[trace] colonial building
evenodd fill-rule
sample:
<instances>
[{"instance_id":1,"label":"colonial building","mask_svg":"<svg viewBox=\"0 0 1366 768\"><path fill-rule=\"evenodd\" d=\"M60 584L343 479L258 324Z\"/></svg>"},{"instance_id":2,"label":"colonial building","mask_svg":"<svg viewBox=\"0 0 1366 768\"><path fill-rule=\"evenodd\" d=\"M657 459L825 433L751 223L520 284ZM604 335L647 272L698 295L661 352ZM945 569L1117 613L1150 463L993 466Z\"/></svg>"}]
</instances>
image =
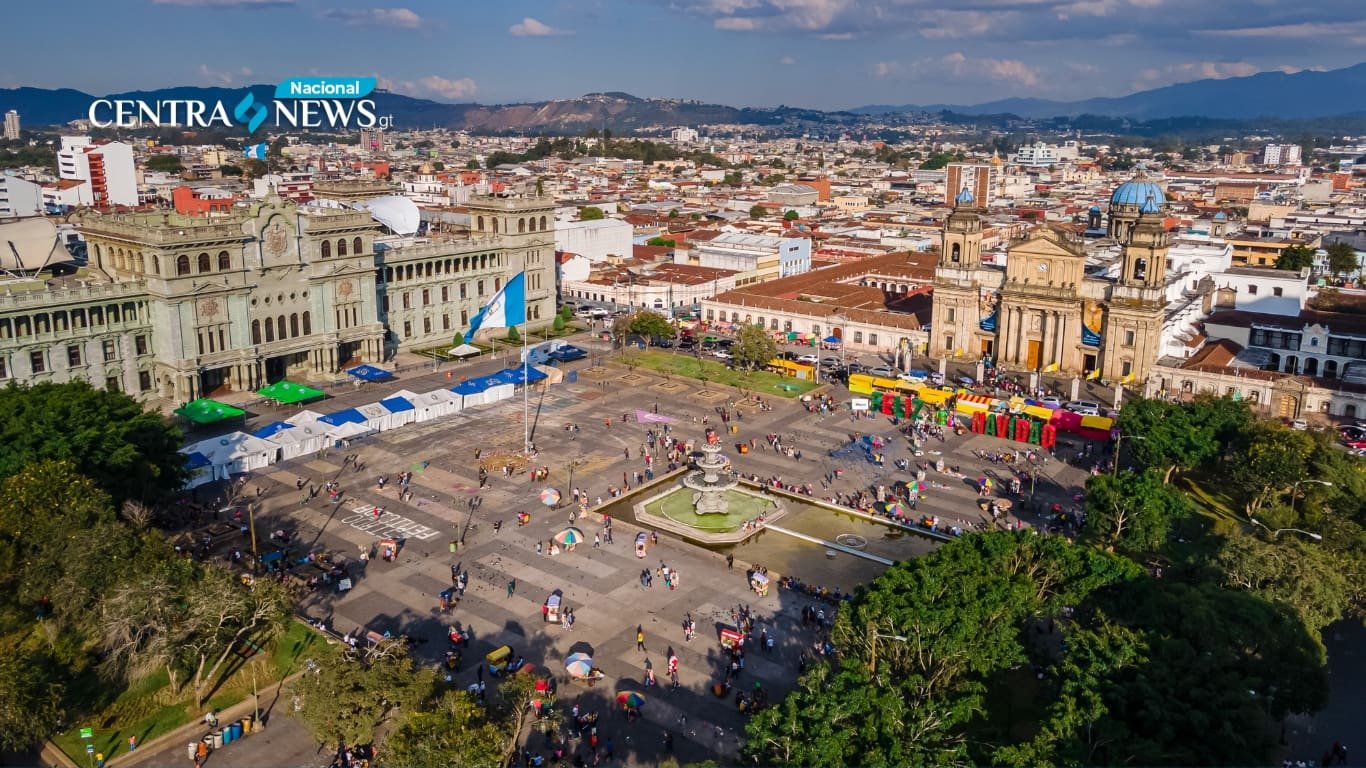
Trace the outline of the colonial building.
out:
<instances>
[{"instance_id":1,"label":"colonial building","mask_svg":"<svg viewBox=\"0 0 1366 768\"><path fill-rule=\"evenodd\" d=\"M526 271L528 322L549 321L556 311L552 203L540 198L474 198L469 204L472 232L435 238L393 232L377 214L348 208L302 207L273 195L264 201L238 206L225 215L191 216L169 212L77 215L88 246L89 264L73 278L25 281L22 287L0 298L0 380L65 381L80 377L98 386L181 403L225 389L252 390L282 378L327 379L352 363L385 361L396 350L448 343L513 274Z\"/></svg>"},{"instance_id":2,"label":"colonial building","mask_svg":"<svg viewBox=\"0 0 1366 768\"><path fill-rule=\"evenodd\" d=\"M1106 379L1124 383L1143 379L1158 357L1164 316L1168 236L1163 227L1163 192L1158 185L1141 177L1120 186L1112 195L1107 233L1121 245L1121 267L1117 278L1089 274L1086 268L1087 255L1080 237L1072 231L1046 226L1033 229L1009 245L1005 270L982 263L983 213L970 189L960 191L945 225L940 259L935 278L930 354L935 357L990 358L1007 369L1086 375L1096 370Z\"/></svg>"}]
</instances>

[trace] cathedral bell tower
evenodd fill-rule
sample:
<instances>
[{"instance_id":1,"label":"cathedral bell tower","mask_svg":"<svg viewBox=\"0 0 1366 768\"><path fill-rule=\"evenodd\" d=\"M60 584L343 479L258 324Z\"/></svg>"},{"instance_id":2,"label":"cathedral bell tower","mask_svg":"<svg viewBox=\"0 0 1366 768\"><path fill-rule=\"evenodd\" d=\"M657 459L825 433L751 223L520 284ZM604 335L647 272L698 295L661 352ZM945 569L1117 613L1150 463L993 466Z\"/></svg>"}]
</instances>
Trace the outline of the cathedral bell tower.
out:
<instances>
[{"instance_id":1,"label":"cathedral bell tower","mask_svg":"<svg viewBox=\"0 0 1366 768\"><path fill-rule=\"evenodd\" d=\"M942 249L940 266L949 269L977 269L980 265L980 248L983 235L982 219L971 192L965 187L955 199L954 209L948 216L942 238Z\"/></svg>"},{"instance_id":2,"label":"cathedral bell tower","mask_svg":"<svg viewBox=\"0 0 1366 768\"><path fill-rule=\"evenodd\" d=\"M1149 197L1142 206L1136 223L1128 232L1122 244L1123 266L1120 282L1125 285L1146 288L1162 288L1165 282L1165 275L1169 237L1163 226L1163 215L1159 204L1154 197Z\"/></svg>"}]
</instances>

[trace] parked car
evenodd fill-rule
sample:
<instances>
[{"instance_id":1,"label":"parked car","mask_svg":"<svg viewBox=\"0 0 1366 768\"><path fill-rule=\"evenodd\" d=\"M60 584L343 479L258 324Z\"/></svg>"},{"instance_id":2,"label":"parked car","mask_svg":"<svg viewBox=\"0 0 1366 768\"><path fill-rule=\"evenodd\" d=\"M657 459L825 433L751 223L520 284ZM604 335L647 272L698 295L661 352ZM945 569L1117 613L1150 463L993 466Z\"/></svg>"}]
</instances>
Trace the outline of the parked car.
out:
<instances>
[{"instance_id":1,"label":"parked car","mask_svg":"<svg viewBox=\"0 0 1366 768\"><path fill-rule=\"evenodd\" d=\"M657 336L651 338L650 343L653 346L661 348L672 348L675 346L675 342L671 339Z\"/></svg>"},{"instance_id":2,"label":"parked car","mask_svg":"<svg viewBox=\"0 0 1366 768\"><path fill-rule=\"evenodd\" d=\"M782 350L777 355L777 359L780 359L788 361L795 361L797 357L796 353L790 351Z\"/></svg>"},{"instance_id":3,"label":"parked car","mask_svg":"<svg viewBox=\"0 0 1366 768\"><path fill-rule=\"evenodd\" d=\"M1059 397L1053 396L1045 396L1038 402L1045 407L1056 409L1062 408L1063 402Z\"/></svg>"},{"instance_id":4,"label":"parked car","mask_svg":"<svg viewBox=\"0 0 1366 768\"><path fill-rule=\"evenodd\" d=\"M820 360L821 366L828 368L839 368L843 367L839 357L825 357Z\"/></svg>"},{"instance_id":5,"label":"parked car","mask_svg":"<svg viewBox=\"0 0 1366 768\"><path fill-rule=\"evenodd\" d=\"M733 355L728 351L721 349L717 349L711 354L716 358L727 361L733 359Z\"/></svg>"},{"instance_id":6,"label":"parked car","mask_svg":"<svg viewBox=\"0 0 1366 768\"><path fill-rule=\"evenodd\" d=\"M1098 402L1079 400L1066 403L1063 407L1067 410L1084 415L1099 416L1101 413L1101 408Z\"/></svg>"},{"instance_id":7,"label":"parked car","mask_svg":"<svg viewBox=\"0 0 1366 768\"><path fill-rule=\"evenodd\" d=\"M1295 419L1290 423L1290 427L1295 430L1302 431L1308 430L1308 422L1302 419Z\"/></svg>"},{"instance_id":8,"label":"parked car","mask_svg":"<svg viewBox=\"0 0 1366 768\"><path fill-rule=\"evenodd\" d=\"M945 380L943 374L936 371L932 371L929 376L929 381L935 385L943 385Z\"/></svg>"},{"instance_id":9,"label":"parked car","mask_svg":"<svg viewBox=\"0 0 1366 768\"><path fill-rule=\"evenodd\" d=\"M865 371L870 375L882 378L894 378L899 374L888 366L878 366Z\"/></svg>"},{"instance_id":10,"label":"parked car","mask_svg":"<svg viewBox=\"0 0 1366 768\"><path fill-rule=\"evenodd\" d=\"M819 361L818 355L812 354L804 354L796 358L796 362L812 365L816 365Z\"/></svg>"},{"instance_id":11,"label":"parked car","mask_svg":"<svg viewBox=\"0 0 1366 768\"><path fill-rule=\"evenodd\" d=\"M678 341L677 346L678 349L684 351L691 351L697 346L693 339L689 338L684 338Z\"/></svg>"},{"instance_id":12,"label":"parked car","mask_svg":"<svg viewBox=\"0 0 1366 768\"><path fill-rule=\"evenodd\" d=\"M585 358L589 355L586 350L572 345L565 345L556 350L549 355L550 359L562 362L568 362Z\"/></svg>"}]
</instances>

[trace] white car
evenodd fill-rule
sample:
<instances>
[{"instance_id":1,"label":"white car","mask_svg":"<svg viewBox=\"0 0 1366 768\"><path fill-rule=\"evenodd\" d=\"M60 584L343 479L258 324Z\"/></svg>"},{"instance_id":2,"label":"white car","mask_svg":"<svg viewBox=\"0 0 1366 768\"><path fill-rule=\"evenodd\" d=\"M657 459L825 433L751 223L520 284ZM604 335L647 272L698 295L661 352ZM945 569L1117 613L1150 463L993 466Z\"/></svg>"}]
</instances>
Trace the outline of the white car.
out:
<instances>
[{"instance_id":1,"label":"white car","mask_svg":"<svg viewBox=\"0 0 1366 768\"><path fill-rule=\"evenodd\" d=\"M1100 404L1090 401L1079 400L1066 403L1063 407L1067 410L1083 415L1100 416Z\"/></svg>"},{"instance_id":2,"label":"white car","mask_svg":"<svg viewBox=\"0 0 1366 768\"><path fill-rule=\"evenodd\" d=\"M870 375L881 378L895 378L898 374L890 368L885 366L871 368L866 372Z\"/></svg>"},{"instance_id":3,"label":"white car","mask_svg":"<svg viewBox=\"0 0 1366 768\"><path fill-rule=\"evenodd\" d=\"M797 357L797 362L810 365L816 365L819 361L817 356L813 354L805 354Z\"/></svg>"},{"instance_id":4,"label":"white car","mask_svg":"<svg viewBox=\"0 0 1366 768\"><path fill-rule=\"evenodd\" d=\"M1054 409L1062 408L1063 404L1060 398L1053 396L1046 396L1039 401L1042 406Z\"/></svg>"},{"instance_id":5,"label":"white car","mask_svg":"<svg viewBox=\"0 0 1366 768\"><path fill-rule=\"evenodd\" d=\"M1308 430L1308 422L1302 419L1297 419L1292 421L1290 425L1292 429L1299 431L1304 431Z\"/></svg>"},{"instance_id":6,"label":"white car","mask_svg":"<svg viewBox=\"0 0 1366 768\"><path fill-rule=\"evenodd\" d=\"M712 352L713 356L719 359L728 361L733 359L733 355L729 352L723 349L718 349Z\"/></svg>"}]
</instances>

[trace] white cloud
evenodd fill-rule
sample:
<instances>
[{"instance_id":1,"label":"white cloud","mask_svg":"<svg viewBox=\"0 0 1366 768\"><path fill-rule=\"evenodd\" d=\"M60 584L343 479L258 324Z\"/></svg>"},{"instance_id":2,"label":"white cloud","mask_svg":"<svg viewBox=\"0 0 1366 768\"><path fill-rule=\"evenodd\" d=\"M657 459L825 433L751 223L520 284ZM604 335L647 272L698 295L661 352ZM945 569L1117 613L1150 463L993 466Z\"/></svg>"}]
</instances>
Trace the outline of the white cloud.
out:
<instances>
[{"instance_id":1,"label":"white cloud","mask_svg":"<svg viewBox=\"0 0 1366 768\"><path fill-rule=\"evenodd\" d=\"M782 56L778 61L778 63L785 66L790 66L795 65L799 62L797 59L791 56Z\"/></svg>"},{"instance_id":2,"label":"white cloud","mask_svg":"<svg viewBox=\"0 0 1366 768\"><path fill-rule=\"evenodd\" d=\"M1059 20L1067 20L1077 16L1107 17L1114 13L1119 7L1119 0L1079 0L1075 2L1071 2L1057 7L1054 12Z\"/></svg>"},{"instance_id":3,"label":"white cloud","mask_svg":"<svg viewBox=\"0 0 1366 768\"><path fill-rule=\"evenodd\" d=\"M399 29L418 29L426 23L421 16L408 8L389 8L347 9L331 8L322 12L322 17L344 23L350 26L375 26Z\"/></svg>"},{"instance_id":4,"label":"white cloud","mask_svg":"<svg viewBox=\"0 0 1366 768\"><path fill-rule=\"evenodd\" d=\"M1197 34L1218 37L1241 38L1258 38L1296 40L1327 38L1334 38L1346 36L1359 37L1366 34L1366 20L1335 23L1326 23L1306 22L1300 23L1224 29L1211 29L1199 30Z\"/></svg>"},{"instance_id":5,"label":"white cloud","mask_svg":"<svg viewBox=\"0 0 1366 768\"><path fill-rule=\"evenodd\" d=\"M898 75L902 72L902 67L899 62L891 61L882 61L874 64L872 71L873 76L879 78L886 78Z\"/></svg>"},{"instance_id":6,"label":"white cloud","mask_svg":"<svg viewBox=\"0 0 1366 768\"><path fill-rule=\"evenodd\" d=\"M966 81L1005 83L1030 87L1039 86L1039 71L1019 60L986 58L971 58L960 52L953 52L940 57L920 59L906 64L895 61L883 61L873 64L872 75L878 78L903 78L914 79L939 78Z\"/></svg>"},{"instance_id":7,"label":"white cloud","mask_svg":"<svg viewBox=\"0 0 1366 768\"><path fill-rule=\"evenodd\" d=\"M759 25L758 20L752 18L738 17L724 17L713 20L713 26L717 29L729 31L751 31L757 29Z\"/></svg>"},{"instance_id":8,"label":"white cloud","mask_svg":"<svg viewBox=\"0 0 1366 768\"><path fill-rule=\"evenodd\" d=\"M525 17L521 21L510 26L508 30L511 35L518 37L542 37L572 34L572 32L555 28L531 17Z\"/></svg>"},{"instance_id":9,"label":"white cloud","mask_svg":"<svg viewBox=\"0 0 1366 768\"><path fill-rule=\"evenodd\" d=\"M478 91L477 84L470 78L451 79L436 75L431 75L413 80L396 80L377 75L377 86L382 89L413 96L437 98L452 101L466 100L474 96Z\"/></svg>"},{"instance_id":10,"label":"white cloud","mask_svg":"<svg viewBox=\"0 0 1366 768\"><path fill-rule=\"evenodd\" d=\"M239 8L264 8L286 6L293 6L297 0L152 0L152 4L185 7Z\"/></svg>"},{"instance_id":11,"label":"white cloud","mask_svg":"<svg viewBox=\"0 0 1366 768\"><path fill-rule=\"evenodd\" d=\"M1141 71L1134 87L1140 89L1151 88L1157 86L1203 79L1222 79L1248 76L1259 72L1260 68L1248 62L1204 62L1173 63L1160 68L1150 68Z\"/></svg>"},{"instance_id":12,"label":"white cloud","mask_svg":"<svg viewBox=\"0 0 1366 768\"><path fill-rule=\"evenodd\" d=\"M198 69L201 80L207 84L221 86L231 86L237 84L240 80L251 77L254 73L252 69L244 66L235 71L211 69L207 64L201 64Z\"/></svg>"}]
</instances>

